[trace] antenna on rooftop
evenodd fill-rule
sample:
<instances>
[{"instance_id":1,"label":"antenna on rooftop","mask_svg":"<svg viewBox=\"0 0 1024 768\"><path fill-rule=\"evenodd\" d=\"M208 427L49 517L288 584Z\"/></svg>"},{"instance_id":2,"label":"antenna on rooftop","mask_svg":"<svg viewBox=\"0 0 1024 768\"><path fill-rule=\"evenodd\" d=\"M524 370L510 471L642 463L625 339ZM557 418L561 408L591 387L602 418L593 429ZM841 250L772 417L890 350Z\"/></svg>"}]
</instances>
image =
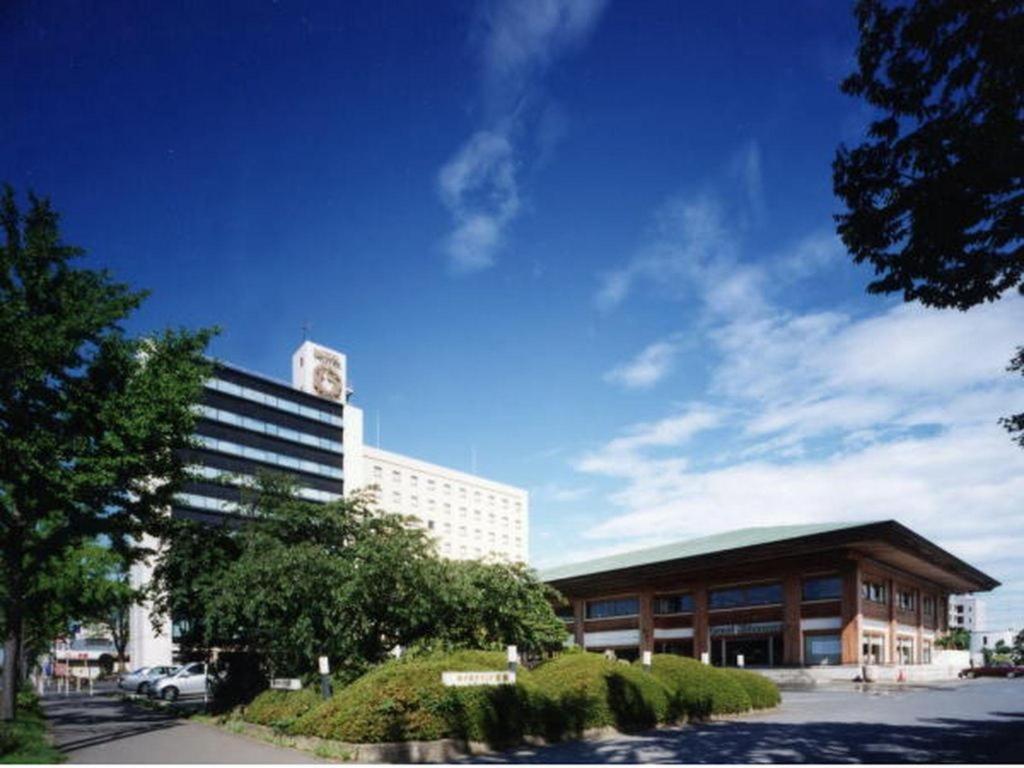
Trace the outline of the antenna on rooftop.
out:
<instances>
[{"instance_id":1,"label":"antenna on rooftop","mask_svg":"<svg viewBox=\"0 0 1024 768\"><path fill-rule=\"evenodd\" d=\"M309 320L305 320L301 326L302 330L303 337L303 341L307 341L309 337L309 332L312 326L312 324Z\"/></svg>"}]
</instances>

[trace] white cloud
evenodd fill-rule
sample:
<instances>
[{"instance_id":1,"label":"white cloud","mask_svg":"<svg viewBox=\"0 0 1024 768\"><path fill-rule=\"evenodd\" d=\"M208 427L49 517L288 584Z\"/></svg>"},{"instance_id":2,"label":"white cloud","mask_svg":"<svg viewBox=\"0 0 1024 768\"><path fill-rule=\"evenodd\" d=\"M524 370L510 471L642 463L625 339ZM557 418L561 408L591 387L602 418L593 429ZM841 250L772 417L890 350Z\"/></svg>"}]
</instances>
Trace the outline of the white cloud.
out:
<instances>
[{"instance_id":1,"label":"white cloud","mask_svg":"<svg viewBox=\"0 0 1024 768\"><path fill-rule=\"evenodd\" d=\"M635 358L606 372L603 378L609 382L619 384L627 388L642 389L651 387L669 374L680 348L678 340L664 340L651 344L640 352Z\"/></svg>"},{"instance_id":2,"label":"white cloud","mask_svg":"<svg viewBox=\"0 0 1024 768\"><path fill-rule=\"evenodd\" d=\"M455 220L455 228L448 238L446 248L453 267L459 271L472 271L488 267L493 263L495 253L501 244L504 226L518 213L520 205L512 147L507 137L493 132L479 130L439 172L438 183L441 199Z\"/></svg>"},{"instance_id":3,"label":"white cloud","mask_svg":"<svg viewBox=\"0 0 1024 768\"><path fill-rule=\"evenodd\" d=\"M490 268L504 245L508 226L521 213L519 168L527 160L525 146L538 153L536 164L546 163L554 147L568 131L564 113L550 104L535 115L527 106L542 99L535 97L543 71L558 57L584 41L596 24L605 5L604 0L501 0L483 5L479 23L484 96L488 117L485 127L475 132L441 169L438 178L439 196L452 217L453 227L442 246L454 271L464 273ZM531 143L527 138L535 132L536 136Z\"/></svg>"},{"instance_id":4,"label":"white cloud","mask_svg":"<svg viewBox=\"0 0 1024 768\"><path fill-rule=\"evenodd\" d=\"M607 496L612 513L583 533L598 547L622 549L753 525L895 518L1004 581L1024 580L1024 563L1018 556L1024 540L1024 456L997 423L999 416L1024 411L1024 387L1004 369L1024 330L1024 302L1014 295L964 313L877 301L870 316L824 308L797 311L783 307L769 292L820 275L846 256L832 233L812 232L784 252L755 258L742 221L711 193L671 199L658 213L645 245L621 266L603 274L595 300L603 310L619 307L644 284L666 299L698 307L696 363L706 365L709 384L700 401L684 411L623 427L621 434L575 458L575 471L615 481L618 488ZM668 355L654 343L605 376L621 384L658 381ZM1024 616L1024 590L998 591L989 604L993 617Z\"/></svg>"}]
</instances>

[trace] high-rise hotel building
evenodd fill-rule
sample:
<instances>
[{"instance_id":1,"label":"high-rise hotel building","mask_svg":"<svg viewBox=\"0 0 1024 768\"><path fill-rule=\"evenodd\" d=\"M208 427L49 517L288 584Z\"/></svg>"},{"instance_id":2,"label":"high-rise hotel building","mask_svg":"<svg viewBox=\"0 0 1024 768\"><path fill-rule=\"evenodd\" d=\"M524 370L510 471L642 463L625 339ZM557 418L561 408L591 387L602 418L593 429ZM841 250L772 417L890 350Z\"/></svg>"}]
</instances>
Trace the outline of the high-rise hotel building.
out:
<instances>
[{"instance_id":1,"label":"high-rise hotel building","mask_svg":"<svg viewBox=\"0 0 1024 768\"><path fill-rule=\"evenodd\" d=\"M528 554L528 495L526 490L363 444L363 411L350 402L346 355L307 341L292 355L292 385L225 362L216 362L199 403L195 445L185 453L193 477L176 497L171 515L213 523L243 516L243 489L262 469L288 474L295 480L300 497L325 503L366 488L372 489L376 506L386 512L414 516L435 542L440 555L457 559L487 558L526 562ZM171 632L155 635L147 606L132 610L130 655L135 666L169 663L173 652ZM148 581L151 571L145 563L133 568L132 581L139 586Z\"/></svg>"}]
</instances>

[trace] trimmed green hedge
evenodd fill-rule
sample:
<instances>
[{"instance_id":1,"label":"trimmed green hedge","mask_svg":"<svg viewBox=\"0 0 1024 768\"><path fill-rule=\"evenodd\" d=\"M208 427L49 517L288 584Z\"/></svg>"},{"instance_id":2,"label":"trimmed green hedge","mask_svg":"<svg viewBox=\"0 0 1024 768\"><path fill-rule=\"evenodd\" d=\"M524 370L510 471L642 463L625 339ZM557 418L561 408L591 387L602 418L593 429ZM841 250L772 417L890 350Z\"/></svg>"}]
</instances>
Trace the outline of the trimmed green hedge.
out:
<instances>
[{"instance_id":1,"label":"trimmed green hedge","mask_svg":"<svg viewBox=\"0 0 1024 768\"><path fill-rule=\"evenodd\" d=\"M532 732L553 739L579 735L588 728L612 726L624 731L644 729L666 721L669 709L669 694L662 682L640 669L624 662L610 661L596 653L570 652L543 663L534 670L527 690L531 694Z\"/></svg>"},{"instance_id":2,"label":"trimmed green hedge","mask_svg":"<svg viewBox=\"0 0 1024 768\"><path fill-rule=\"evenodd\" d=\"M249 704L244 708L243 717L249 722L270 726L287 730L300 717L321 703L322 699L318 691L310 687L299 691L266 690L261 693Z\"/></svg>"},{"instance_id":3,"label":"trimmed green hedge","mask_svg":"<svg viewBox=\"0 0 1024 768\"><path fill-rule=\"evenodd\" d=\"M668 720L675 721L684 719L705 718L712 715L733 714L750 710L753 706L750 696L739 680L728 674L726 670L706 665L695 659L669 654L653 654L651 674L663 684L669 693L669 705Z\"/></svg>"},{"instance_id":4,"label":"trimmed green hedge","mask_svg":"<svg viewBox=\"0 0 1024 768\"><path fill-rule=\"evenodd\" d=\"M463 651L386 662L338 692L330 699L298 719L289 730L294 734L311 735L354 743L366 743L437 739L451 737L482 741L497 745L511 744L520 740L525 730L527 716L525 687L529 672L520 672L516 686L445 688L441 682L441 672L503 670L508 666L503 652Z\"/></svg>"},{"instance_id":5,"label":"trimmed green hedge","mask_svg":"<svg viewBox=\"0 0 1024 768\"><path fill-rule=\"evenodd\" d=\"M551 740L580 736L587 729L612 726L622 731L635 731L685 719L737 713L778 704L778 689L767 679L749 671L713 668L690 658L660 654L654 655L650 674L637 664L608 660L597 653L570 651L545 662L532 671L520 669L516 685L447 688L440 683L443 671L503 670L507 665L504 652L465 651L441 653L386 662L335 693L331 699L322 702L313 689L298 692L266 691L240 712L247 721L273 726L295 735L307 735L353 743L371 743L458 738L505 746L519 743L525 735L539 735Z\"/></svg>"},{"instance_id":6,"label":"trimmed green hedge","mask_svg":"<svg viewBox=\"0 0 1024 768\"><path fill-rule=\"evenodd\" d=\"M750 699L753 709L765 709L774 707L779 705L781 701L781 694L776 684L764 676L752 671L732 668L719 670L733 679L743 687Z\"/></svg>"}]
</instances>

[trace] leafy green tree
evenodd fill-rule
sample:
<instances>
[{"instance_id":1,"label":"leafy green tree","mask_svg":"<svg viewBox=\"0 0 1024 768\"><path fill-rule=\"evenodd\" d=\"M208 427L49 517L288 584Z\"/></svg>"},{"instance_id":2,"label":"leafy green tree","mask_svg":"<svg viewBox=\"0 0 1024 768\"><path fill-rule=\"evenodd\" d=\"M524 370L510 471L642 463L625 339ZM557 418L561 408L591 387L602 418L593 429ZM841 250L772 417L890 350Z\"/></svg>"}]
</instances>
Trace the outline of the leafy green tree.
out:
<instances>
[{"instance_id":1,"label":"leafy green tree","mask_svg":"<svg viewBox=\"0 0 1024 768\"><path fill-rule=\"evenodd\" d=\"M853 149L840 145L833 164L834 190L847 207L837 218L838 232L856 262L872 264L877 277L867 287L871 293L901 293L906 301L963 310L1001 298L1012 288L1024 293L1024 106L1024 67L1021 63L1021 41L1024 37L1024 4L1016 0L926 0L888 5L882 0L859 0L855 11L860 33L857 70L841 83L843 92L864 99L879 114L870 126L868 140ZM1024 413L1001 421L1024 447ZM1023 349L1010 368L1024 373Z\"/></svg>"},{"instance_id":2,"label":"leafy green tree","mask_svg":"<svg viewBox=\"0 0 1024 768\"><path fill-rule=\"evenodd\" d=\"M489 563L472 561L446 561L441 568L443 589L438 594L438 620L434 633L427 638L427 643L457 648L498 649L513 643L524 654L539 655L562 648L568 634L565 625L554 612L552 606L562 600L558 592L538 579L534 571L524 564Z\"/></svg>"},{"instance_id":3,"label":"leafy green tree","mask_svg":"<svg viewBox=\"0 0 1024 768\"><path fill-rule=\"evenodd\" d=\"M1013 663L1019 665L1024 665L1024 629L1015 636L1011 652Z\"/></svg>"},{"instance_id":4,"label":"leafy green tree","mask_svg":"<svg viewBox=\"0 0 1024 768\"><path fill-rule=\"evenodd\" d=\"M949 650L969 650L970 646L970 632L961 627L950 630L944 635L938 638L934 643L937 647Z\"/></svg>"},{"instance_id":5,"label":"leafy green tree","mask_svg":"<svg viewBox=\"0 0 1024 768\"><path fill-rule=\"evenodd\" d=\"M103 535L127 553L162 514L184 474L178 450L189 444L195 420L190 405L198 399L208 366L203 354L211 332L167 331L147 339L129 339L120 325L147 296L113 280L106 271L76 267L73 262L83 251L61 241L57 215L48 200L29 195L28 211L20 212L13 190L7 186L0 197L0 221L5 239L0 250L0 466L0 615L5 647L0 719L13 719L27 611L49 566L82 542Z\"/></svg>"},{"instance_id":6,"label":"leafy green tree","mask_svg":"<svg viewBox=\"0 0 1024 768\"><path fill-rule=\"evenodd\" d=\"M540 651L560 646L566 631L550 606L555 594L525 567L452 562L439 559L426 535L408 519L374 510L367 496L356 496L324 505L297 498L292 481L281 475L265 474L244 495L242 523L214 527L183 521L170 524L154 573L152 592L189 638L191 651L201 653L214 646L258 654L268 674L300 676L312 675L319 655L329 656L332 668L347 677L385 659L396 646L500 647L513 642L526 650Z\"/></svg>"}]
</instances>

